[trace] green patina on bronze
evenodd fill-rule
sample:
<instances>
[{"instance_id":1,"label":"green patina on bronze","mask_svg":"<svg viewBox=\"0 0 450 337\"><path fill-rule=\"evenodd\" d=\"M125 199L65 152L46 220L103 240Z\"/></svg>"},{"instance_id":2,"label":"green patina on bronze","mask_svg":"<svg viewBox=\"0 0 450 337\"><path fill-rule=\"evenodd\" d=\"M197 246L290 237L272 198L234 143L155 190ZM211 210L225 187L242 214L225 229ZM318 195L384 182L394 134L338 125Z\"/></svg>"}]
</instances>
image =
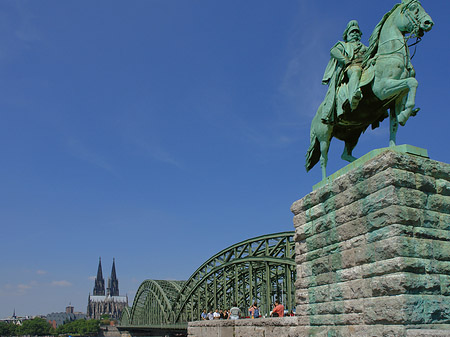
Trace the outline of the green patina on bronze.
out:
<instances>
[{"instance_id":1,"label":"green patina on bronze","mask_svg":"<svg viewBox=\"0 0 450 337\"><path fill-rule=\"evenodd\" d=\"M308 172L320 159L323 180L326 178L326 170L330 141L334 137L344 141L345 145L341 158L352 163L356 158L351 154L361 135L370 125L375 129L386 117L390 116L390 146L395 146L398 125L404 125L408 119L419 111L415 106L416 91L418 84L412 64L408 46L410 38L415 37L419 39L435 25L431 18L425 11L418 0L404 0L383 16L371 35L368 48L360 42L362 33L356 20L349 21L343 35L343 41L339 41L331 50L331 59L326 69L322 82L329 86L325 99L319 107L311 125L310 139L311 143L306 155L306 168Z\"/></svg>"}]
</instances>

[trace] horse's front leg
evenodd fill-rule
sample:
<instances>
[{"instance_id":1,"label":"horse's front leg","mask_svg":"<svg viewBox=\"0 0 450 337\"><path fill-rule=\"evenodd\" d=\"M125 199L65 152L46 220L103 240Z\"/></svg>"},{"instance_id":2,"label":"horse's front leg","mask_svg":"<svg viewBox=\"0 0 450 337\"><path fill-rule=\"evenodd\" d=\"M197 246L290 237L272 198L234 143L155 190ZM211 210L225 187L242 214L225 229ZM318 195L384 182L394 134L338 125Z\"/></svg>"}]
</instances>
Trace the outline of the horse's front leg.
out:
<instances>
[{"instance_id":1,"label":"horse's front leg","mask_svg":"<svg viewBox=\"0 0 450 337\"><path fill-rule=\"evenodd\" d=\"M415 117L416 113L421 109L419 108L414 109L416 93L418 85L418 81L414 78L412 77L407 79L408 81L409 79L410 88L407 97L406 102L404 105L404 109L400 112L397 114L397 118L400 125L404 126L406 122L412 115ZM398 111L401 109L397 110Z\"/></svg>"},{"instance_id":2,"label":"horse's front leg","mask_svg":"<svg viewBox=\"0 0 450 337\"><path fill-rule=\"evenodd\" d=\"M416 92L418 85L418 81L412 77L407 78L399 80L395 79L386 79L375 84L373 89L375 94L379 99L384 100L399 94L405 91L407 96L406 102L403 110L399 112L396 110L398 123L403 126L411 115L417 113L419 109L413 110L415 104L415 100Z\"/></svg>"}]
</instances>

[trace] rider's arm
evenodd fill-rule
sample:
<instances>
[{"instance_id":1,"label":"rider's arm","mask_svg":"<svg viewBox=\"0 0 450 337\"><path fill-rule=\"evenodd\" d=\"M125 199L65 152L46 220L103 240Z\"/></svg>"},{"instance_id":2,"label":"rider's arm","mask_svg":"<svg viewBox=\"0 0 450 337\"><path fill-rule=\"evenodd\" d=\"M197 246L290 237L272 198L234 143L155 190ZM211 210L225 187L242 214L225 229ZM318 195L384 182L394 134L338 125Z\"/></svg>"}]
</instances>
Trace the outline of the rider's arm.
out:
<instances>
[{"instance_id":1,"label":"rider's arm","mask_svg":"<svg viewBox=\"0 0 450 337\"><path fill-rule=\"evenodd\" d=\"M345 54L344 50L344 46L340 43L338 42L330 51L330 53L331 57L337 60L339 64L344 65L346 65L351 62L350 61L348 57Z\"/></svg>"}]
</instances>

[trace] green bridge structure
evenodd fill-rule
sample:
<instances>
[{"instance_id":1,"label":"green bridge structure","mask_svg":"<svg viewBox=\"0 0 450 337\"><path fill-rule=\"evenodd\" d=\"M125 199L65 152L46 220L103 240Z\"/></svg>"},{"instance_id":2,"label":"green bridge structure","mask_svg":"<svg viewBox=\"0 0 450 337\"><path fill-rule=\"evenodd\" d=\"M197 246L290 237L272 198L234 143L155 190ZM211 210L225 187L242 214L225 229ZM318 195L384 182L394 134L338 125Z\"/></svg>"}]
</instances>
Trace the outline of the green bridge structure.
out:
<instances>
[{"instance_id":1,"label":"green bridge structure","mask_svg":"<svg viewBox=\"0 0 450 337\"><path fill-rule=\"evenodd\" d=\"M187 336L187 322L201 319L202 310L229 309L235 301L243 314L248 316L248 309L255 300L258 304L261 315L268 316L276 299L280 301L288 311L295 310L295 285L296 273L294 231L264 235L246 240L235 244L221 251L204 262L192 275L187 281L153 280L145 280L140 286L135 296L132 307L124 310L119 328L120 331L127 331L133 336Z\"/></svg>"}]
</instances>

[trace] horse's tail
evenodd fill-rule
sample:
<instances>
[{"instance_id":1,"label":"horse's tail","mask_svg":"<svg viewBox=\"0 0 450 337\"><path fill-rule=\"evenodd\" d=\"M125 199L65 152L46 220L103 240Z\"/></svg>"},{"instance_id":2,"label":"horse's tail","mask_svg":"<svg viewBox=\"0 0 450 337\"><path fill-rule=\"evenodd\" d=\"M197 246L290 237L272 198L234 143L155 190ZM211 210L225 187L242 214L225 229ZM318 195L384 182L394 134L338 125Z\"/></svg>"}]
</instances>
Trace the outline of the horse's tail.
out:
<instances>
[{"instance_id":1,"label":"horse's tail","mask_svg":"<svg viewBox=\"0 0 450 337\"><path fill-rule=\"evenodd\" d=\"M306 156L306 160L305 167L307 172L312 169L319 160L321 154L319 141L314 131L313 125L311 129L310 145L307 151Z\"/></svg>"}]
</instances>

